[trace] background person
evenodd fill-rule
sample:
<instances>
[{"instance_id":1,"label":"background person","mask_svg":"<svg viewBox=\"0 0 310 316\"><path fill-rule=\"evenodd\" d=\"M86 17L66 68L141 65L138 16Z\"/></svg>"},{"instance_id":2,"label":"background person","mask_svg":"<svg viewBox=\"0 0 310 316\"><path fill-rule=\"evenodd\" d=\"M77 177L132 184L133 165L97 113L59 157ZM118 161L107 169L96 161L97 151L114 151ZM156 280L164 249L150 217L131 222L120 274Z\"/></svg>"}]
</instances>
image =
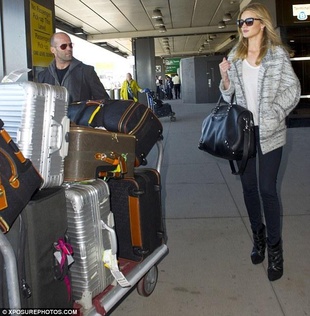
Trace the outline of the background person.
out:
<instances>
[{"instance_id":1,"label":"background person","mask_svg":"<svg viewBox=\"0 0 310 316\"><path fill-rule=\"evenodd\" d=\"M165 80L166 92L167 97L169 100L173 99L172 91L173 87L173 82L171 77L167 75L166 76L166 82Z\"/></svg>"},{"instance_id":2,"label":"background person","mask_svg":"<svg viewBox=\"0 0 310 316\"><path fill-rule=\"evenodd\" d=\"M271 282L282 277L283 273L283 257L282 238L280 218L280 203L276 187L277 177L282 155L282 148L286 141L286 129L285 118L298 103L300 96L300 83L294 72L287 52L272 25L272 19L265 6L259 3L252 3L241 10L237 23L239 27L239 41L229 54L227 61L225 57L219 66L222 79L220 85L221 93L226 101L230 101L231 97L235 92L236 103L252 111L254 117L255 133L257 149L257 157L249 159L244 173L241 178L245 203L250 220L254 243L251 255L252 264L260 264L265 258L265 249L267 243L268 251L268 277ZM263 223L260 198L261 196L266 226ZM258 160L258 175L255 167ZM268 237L266 241L266 229Z\"/></svg>"},{"instance_id":3,"label":"background person","mask_svg":"<svg viewBox=\"0 0 310 316\"><path fill-rule=\"evenodd\" d=\"M180 89L181 85L179 76L177 75L179 74L175 74L175 75L172 79L174 90L175 95L175 99L179 99L180 97Z\"/></svg>"},{"instance_id":4,"label":"background person","mask_svg":"<svg viewBox=\"0 0 310 316\"><path fill-rule=\"evenodd\" d=\"M126 79L123 83L121 89L120 95L121 99L126 100L130 99L135 101L136 103L138 100L138 92L142 93L146 91L145 90L139 87L138 83L133 79L131 74L129 73L126 74Z\"/></svg>"},{"instance_id":5,"label":"background person","mask_svg":"<svg viewBox=\"0 0 310 316\"><path fill-rule=\"evenodd\" d=\"M66 33L60 32L53 35L50 42L51 48L50 48L55 58L47 68L38 74L38 82L43 83L47 83L53 85L60 85L67 88L69 95L69 103L76 101L83 101L93 99L110 99L110 98L95 71L93 66L87 65L78 60L73 57L73 45L69 36Z\"/></svg>"}]
</instances>

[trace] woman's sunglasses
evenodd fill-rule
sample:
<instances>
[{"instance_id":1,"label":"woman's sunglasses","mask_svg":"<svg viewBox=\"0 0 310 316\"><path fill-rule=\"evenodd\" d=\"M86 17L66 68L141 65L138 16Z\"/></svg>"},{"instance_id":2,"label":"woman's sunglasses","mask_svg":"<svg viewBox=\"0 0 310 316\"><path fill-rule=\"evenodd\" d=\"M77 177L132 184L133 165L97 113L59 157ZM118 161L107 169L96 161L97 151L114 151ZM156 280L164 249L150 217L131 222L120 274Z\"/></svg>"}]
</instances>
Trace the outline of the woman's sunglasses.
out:
<instances>
[{"instance_id":1,"label":"woman's sunglasses","mask_svg":"<svg viewBox=\"0 0 310 316\"><path fill-rule=\"evenodd\" d=\"M65 44L67 43L63 44L62 44L59 46L61 50L65 50L68 46L72 49L73 47L73 43Z\"/></svg>"},{"instance_id":2,"label":"woman's sunglasses","mask_svg":"<svg viewBox=\"0 0 310 316\"><path fill-rule=\"evenodd\" d=\"M261 19L257 18L246 18L244 21L243 19L237 20L237 24L240 29L242 27L245 22L246 26L251 26L253 25L255 20L260 20L261 22Z\"/></svg>"}]
</instances>

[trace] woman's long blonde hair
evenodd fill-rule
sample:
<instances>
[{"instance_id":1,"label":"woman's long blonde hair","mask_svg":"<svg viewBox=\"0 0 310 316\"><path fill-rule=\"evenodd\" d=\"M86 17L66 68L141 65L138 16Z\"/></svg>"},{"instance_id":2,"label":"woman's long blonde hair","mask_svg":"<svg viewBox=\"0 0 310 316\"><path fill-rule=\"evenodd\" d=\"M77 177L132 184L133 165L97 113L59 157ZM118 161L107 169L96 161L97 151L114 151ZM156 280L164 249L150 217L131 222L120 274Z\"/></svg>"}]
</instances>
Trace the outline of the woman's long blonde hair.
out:
<instances>
[{"instance_id":1,"label":"woman's long blonde hair","mask_svg":"<svg viewBox=\"0 0 310 316\"><path fill-rule=\"evenodd\" d=\"M283 46L283 44L280 36L275 30L272 23L272 19L270 14L267 9L263 4L259 3L251 3L242 9L238 15L238 19L240 19L242 14L246 11L250 11L256 14L257 18L261 20L261 22L265 27L263 30L263 35L262 39L260 52L255 64L259 65L267 52L268 48L273 48L277 46ZM238 29L239 35L239 41L236 47L236 51L234 56L234 60L241 59L246 59L248 52L248 39L243 37L241 29Z\"/></svg>"}]
</instances>

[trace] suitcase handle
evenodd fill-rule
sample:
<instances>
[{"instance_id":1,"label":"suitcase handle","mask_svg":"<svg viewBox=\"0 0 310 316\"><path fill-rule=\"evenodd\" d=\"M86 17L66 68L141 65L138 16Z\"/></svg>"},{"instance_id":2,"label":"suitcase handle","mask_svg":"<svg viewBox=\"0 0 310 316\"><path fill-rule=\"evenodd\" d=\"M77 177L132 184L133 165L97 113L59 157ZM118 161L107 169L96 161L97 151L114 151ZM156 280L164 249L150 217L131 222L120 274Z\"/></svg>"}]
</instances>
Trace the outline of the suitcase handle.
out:
<instances>
[{"instance_id":1,"label":"suitcase handle","mask_svg":"<svg viewBox=\"0 0 310 316\"><path fill-rule=\"evenodd\" d=\"M106 101L106 99L100 99L96 100L89 100L86 102L86 106L94 106L92 105L104 106L104 104Z\"/></svg>"},{"instance_id":2,"label":"suitcase handle","mask_svg":"<svg viewBox=\"0 0 310 316\"><path fill-rule=\"evenodd\" d=\"M51 129L51 135L49 143L49 153L51 154L59 150L60 154L62 158L66 157L68 153L68 136L67 131L69 130L70 122L69 118L65 117L62 120L61 124L60 124L54 120L52 120Z\"/></svg>"},{"instance_id":3,"label":"suitcase handle","mask_svg":"<svg viewBox=\"0 0 310 316\"><path fill-rule=\"evenodd\" d=\"M108 225L102 220L101 219L101 223L102 229L104 229L108 231L110 235L111 247L112 255L116 255L117 251L117 239L116 234L114 229Z\"/></svg>"},{"instance_id":4,"label":"suitcase handle","mask_svg":"<svg viewBox=\"0 0 310 316\"><path fill-rule=\"evenodd\" d=\"M66 115L62 120L61 125L62 123L62 133L63 131L62 138L62 145L60 151L60 155L63 159L64 158L68 155L69 144L69 140L70 120Z\"/></svg>"}]
</instances>

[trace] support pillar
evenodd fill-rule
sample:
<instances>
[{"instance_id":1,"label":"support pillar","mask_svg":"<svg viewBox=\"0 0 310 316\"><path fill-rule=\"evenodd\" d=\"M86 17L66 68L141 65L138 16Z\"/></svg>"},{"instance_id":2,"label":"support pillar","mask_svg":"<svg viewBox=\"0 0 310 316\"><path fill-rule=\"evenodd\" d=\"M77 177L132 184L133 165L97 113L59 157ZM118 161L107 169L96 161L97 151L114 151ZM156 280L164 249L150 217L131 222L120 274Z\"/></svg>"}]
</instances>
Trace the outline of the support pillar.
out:
<instances>
[{"instance_id":1,"label":"support pillar","mask_svg":"<svg viewBox=\"0 0 310 316\"><path fill-rule=\"evenodd\" d=\"M155 91L156 87L155 82L155 78L156 74L155 69L155 46L153 38L138 38L133 40L133 48L135 59L135 74L133 74L134 78L138 83L141 88L148 88ZM147 105L146 94L139 94L139 102L143 103L143 104Z\"/></svg>"},{"instance_id":2,"label":"support pillar","mask_svg":"<svg viewBox=\"0 0 310 316\"><path fill-rule=\"evenodd\" d=\"M30 2L21 0L16 1L6 0L1 0L1 22L2 35L0 44L1 46L2 61L0 70L1 78L14 70L29 67L27 50L29 43L29 37L27 36L26 23L26 16L25 12L28 8Z\"/></svg>"}]
</instances>

